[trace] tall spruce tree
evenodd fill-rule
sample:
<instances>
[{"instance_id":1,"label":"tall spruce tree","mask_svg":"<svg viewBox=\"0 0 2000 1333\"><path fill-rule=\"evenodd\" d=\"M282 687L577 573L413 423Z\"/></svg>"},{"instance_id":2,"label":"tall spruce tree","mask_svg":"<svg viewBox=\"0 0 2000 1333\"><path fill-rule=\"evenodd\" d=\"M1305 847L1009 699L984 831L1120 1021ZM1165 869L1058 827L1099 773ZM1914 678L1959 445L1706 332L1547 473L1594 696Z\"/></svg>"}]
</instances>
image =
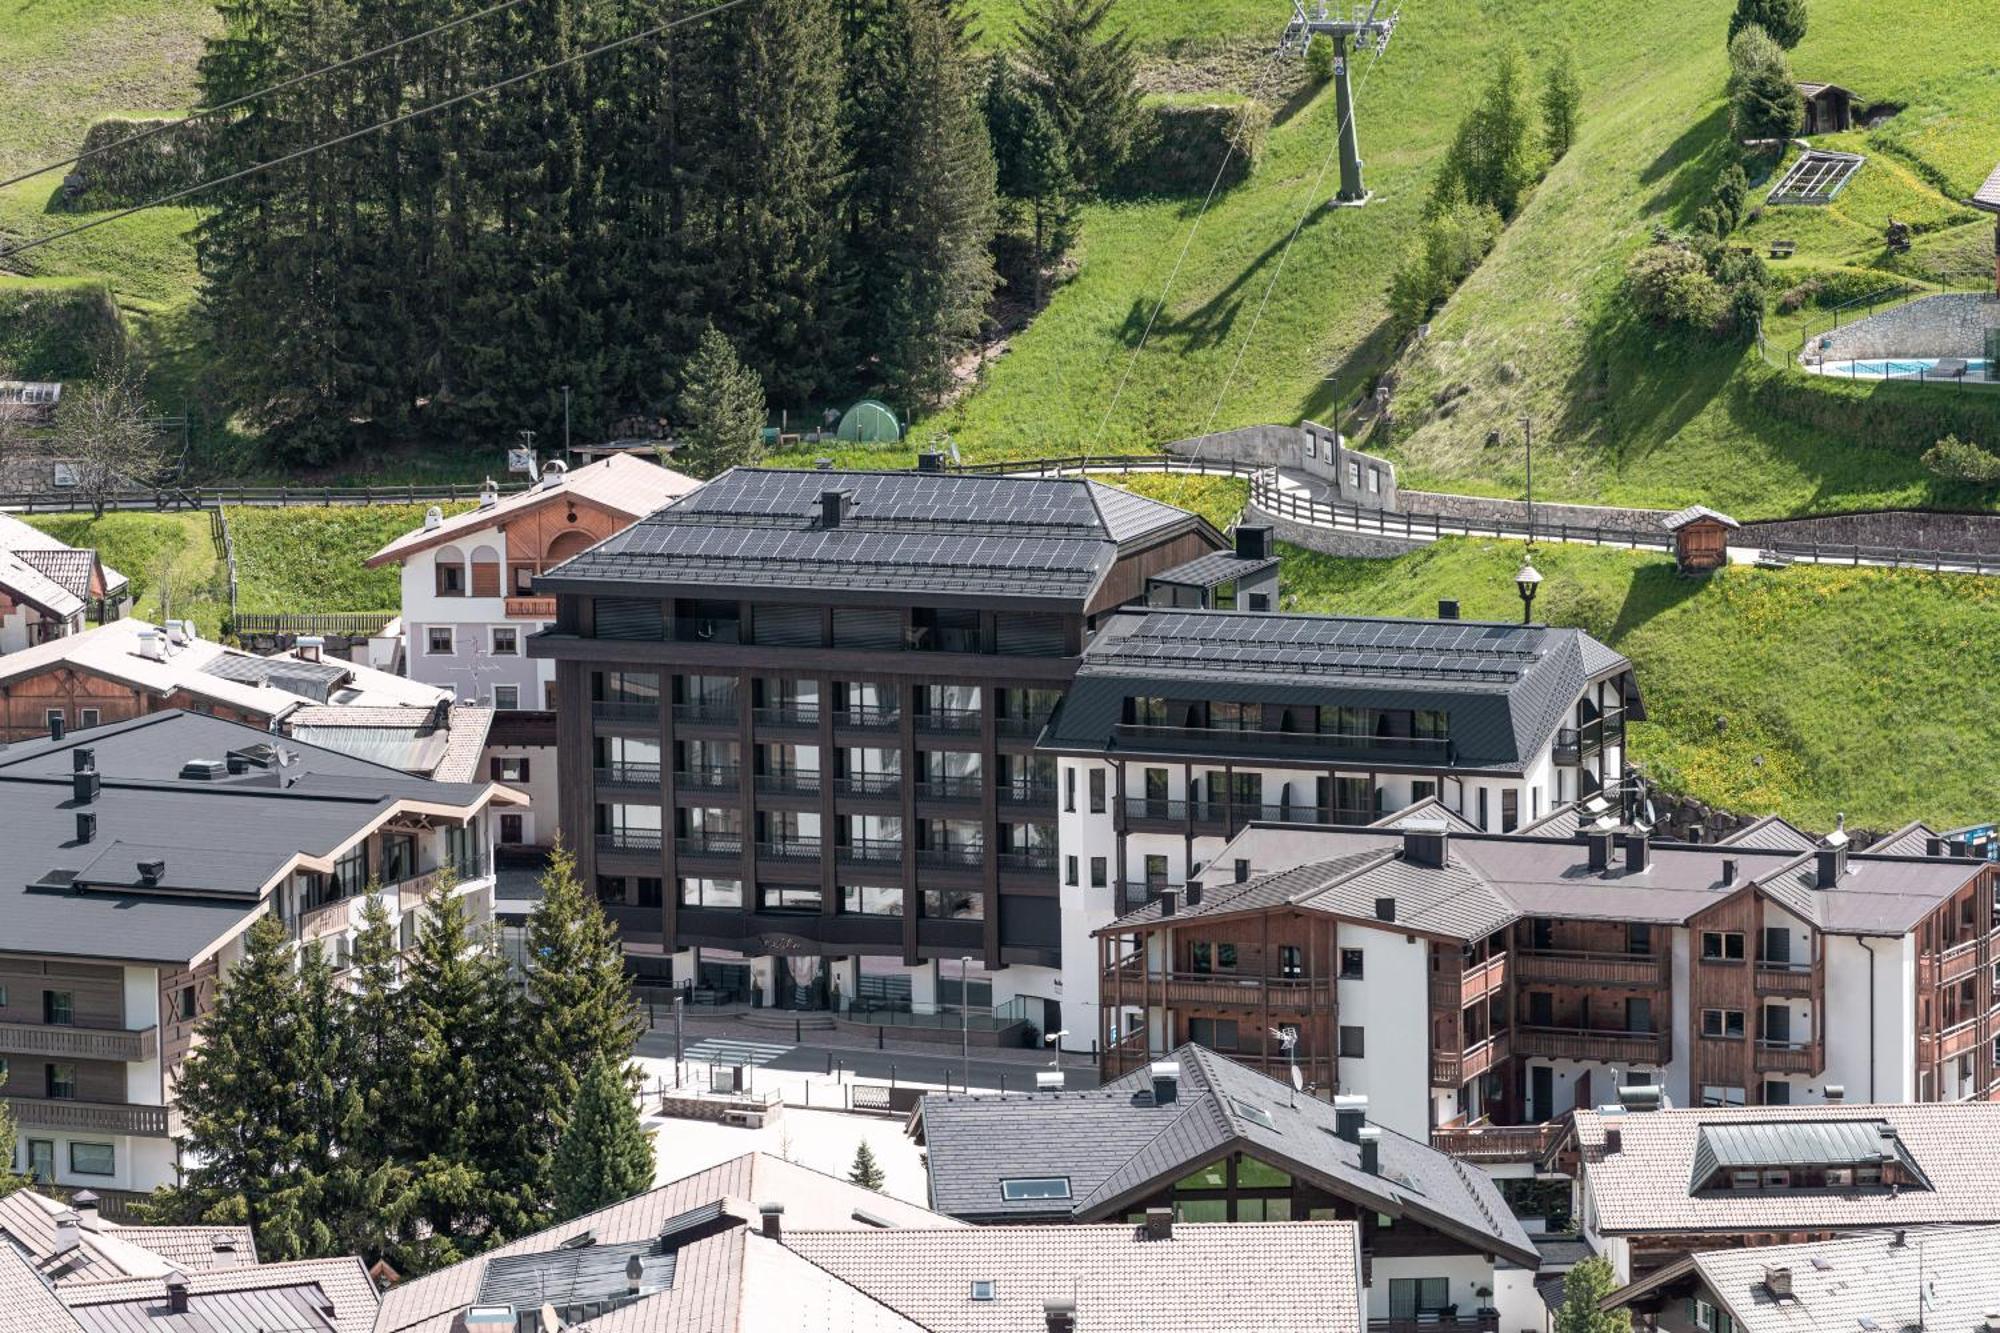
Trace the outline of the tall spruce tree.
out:
<instances>
[{"instance_id":1,"label":"tall spruce tree","mask_svg":"<svg viewBox=\"0 0 2000 1333\"><path fill-rule=\"evenodd\" d=\"M1582 89L1574 45L1566 38L1559 41L1545 77L1541 99L1544 147L1551 161L1560 160L1575 143L1580 117Z\"/></svg>"},{"instance_id":2,"label":"tall spruce tree","mask_svg":"<svg viewBox=\"0 0 2000 1333\"><path fill-rule=\"evenodd\" d=\"M754 465L762 456L761 434L768 414L762 386L755 373L743 364L730 340L712 326L703 333L695 353L682 370L682 386L677 405L681 428L681 443L674 456L676 466L694 476L708 479L732 467Z\"/></svg>"},{"instance_id":3,"label":"tall spruce tree","mask_svg":"<svg viewBox=\"0 0 2000 1333\"><path fill-rule=\"evenodd\" d=\"M1108 30L1115 0L1024 0L1017 36L1020 59L1072 154L1072 174L1088 190L1102 190L1130 153L1139 113L1133 40L1127 30Z\"/></svg>"},{"instance_id":4,"label":"tall spruce tree","mask_svg":"<svg viewBox=\"0 0 2000 1333\"><path fill-rule=\"evenodd\" d=\"M1727 86L1730 107L1732 136L1739 140L1786 140L1796 135L1805 121L1804 97L1794 82L1785 52L1759 25L1751 24L1737 33L1730 45L1731 71Z\"/></svg>"},{"instance_id":5,"label":"tall spruce tree","mask_svg":"<svg viewBox=\"0 0 2000 1333\"><path fill-rule=\"evenodd\" d=\"M1535 133L1528 72L1519 46L1511 39L1504 40L1495 56L1492 72L1473 113L1473 140L1475 148L1467 191L1469 199L1490 205L1510 220L1518 211L1538 177L1542 163Z\"/></svg>"},{"instance_id":6,"label":"tall spruce tree","mask_svg":"<svg viewBox=\"0 0 2000 1333\"><path fill-rule=\"evenodd\" d=\"M653 1138L644 1130L622 1064L599 1055L586 1071L550 1167L554 1185L554 1209L558 1219L567 1219L622 1201L650 1187L656 1171Z\"/></svg>"},{"instance_id":7,"label":"tall spruce tree","mask_svg":"<svg viewBox=\"0 0 2000 1333\"><path fill-rule=\"evenodd\" d=\"M1738 0L1727 31L1732 43L1740 32L1752 25L1760 27L1784 49L1789 50L1798 46L1806 34L1807 24L1806 0Z\"/></svg>"},{"instance_id":8,"label":"tall spruce tree","mask_svg":"<svg viewBox=\"0 0 2000 1333\"><path fill-rule=\"evenodd\" d=\"M1038 310L1045 299L1045 273L1051 262L1067 250L1073 238L1075 185L1069 148L1044 102L1025 87L1008 57L999 53L990 62L984 107L995 159L997 184L1002 200L1002 216L1010 227L1018 224L1018 214L1025 209L1030 225L1032 277L1031 304Z\"/></svg>"}]
</instances>

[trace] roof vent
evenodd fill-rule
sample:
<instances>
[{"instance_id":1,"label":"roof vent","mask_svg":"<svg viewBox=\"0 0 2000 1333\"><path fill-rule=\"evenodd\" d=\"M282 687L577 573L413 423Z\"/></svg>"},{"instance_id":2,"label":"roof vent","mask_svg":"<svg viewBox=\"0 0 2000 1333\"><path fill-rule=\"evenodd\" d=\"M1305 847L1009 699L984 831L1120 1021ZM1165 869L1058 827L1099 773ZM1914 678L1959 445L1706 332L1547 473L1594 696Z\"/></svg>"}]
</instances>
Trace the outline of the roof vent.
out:
<instances>
[{"instance_id":1,"label":"roof vent","mask_svg":"<svg viewBox=\"0 0 2000 1333\"><path fill-rule=\"evenodd\" d=\"M1431 819L1410 820L1403 828L1403 859L1413 864L1431 868L1444 868L1448 858L1449 829L1446 821ZM1383 919L1393 921L1393 915Z\"/></svg>"},{"instance_id":2,"label":"roof vent","mask_svg":"<svg viewBox=\"0 0 2000 1333\"><path fill-rule=\"evenodd\" d=\"M165 859L156 859L136 863L136 868L142 883L148 886L156 886L163 880L165 871Z\"/></svg>"},{"instance_id":3,"label":"roof vent","mask_svg":"<svg viewBox=\"0 0 2000 1333\"><path fill-rule=\"evenodd\" d=\"M625 1269L627 1292L629 1296L636 1297L642 1294L645 1274L645 1263L639 1254L633 1254L628 1259Z\"/></svg>"},{"instance_id":4,"label":"roof vent","mask_svg":"<svg viewBox=\"0 0 2000 1333\"><path fill-rule=\"evenodd\" d=\"M148 627L137 632L137 649L139 656L146 660L158 662L164 661L166 656L165 642L160 630Z\"/></svg>"},{"instance_id":5,"label":"roof vent","mask_svg":"<svg viewBox=\"0 0 2000 1333\"><path fill-rule=\"evenodd\" d=\"M300 661L319 662L323 659L325 642L322 636L301 636L296 643L296 654Z\"/></svg>"},{"instance_id":6,"label":"roof vent","mask_svg":"<svg viewBox=\"0 0 2000 1333\"><path fill-rule=\"evenodd\" d=\"M1845 1091L1844 1084L1829 1083L1825 1085L1823 1090L1824 1100L1830 1104L1845 1102Z\"/></svg>"},{"instance_id":7,"label":"roof vent","mask_svg":"<svg viewBox=\"0 0 2000 1333\"><path fill-rule=\"evenodd\" d=\"M60 710L54 710L48 714L48 731L49 739L53 742L59 742L63 740L65 731L65 721L64 716Z\"/></svg>"},{"instance_id":8,"label":"roof vent","mask_svg":"<svg viewBox=\"0 0 2000 1333\"><path fill-rule=\"evenodd\" d=\"M70 1203L80 1216L89 1219L95 1218L100 1204L100 1197L92 1191L86 1189L79 1191L71 1197Z\"/></svg>"},{"instance_id":9,"label":"roof vent","mask_svg":"<svg viewBox=\"0 0 2000 1333\"><path fill-rule=\"evenodd\" d=\"M1379 1127L1364 1125L1358 1133L1361 1169L1369 1175L1380 1175L1380 1143L1382 1135Z\"/></svg>"},{"instance_id":10,"label":"roof vent","mask_svg":"<svg viewBox=\"0 0 2000 1333\"><path fill-rule=\"evenodd\" d=\"M1988 1309L1983 1313L1984 1326L1988 1333L2000 1333L2000 1309Z\"/></svg>"},{"instance_id":11,"label":"roof vent","mask_svg":"<svg viewBox=\"0 0 2000 1333\"><path fill-rule=\"evenodd\" d=\"M54 1218L54 1238L51 1245L51 1257L67 1254L76 1249L81 1243L81 1219L75 1211L65 1209Z\"/></svg>"},{"instance_id":12,"label":"roof vent","mask_svg":"<svg viewBox=\"0 0 2000 1333\"><path fill-rule=\"evenodd\" d=\"M1152 1062L1149 1070L1155 1107L1174 1104L1178 1098L1178 1086L1180 1078L1180 1064L1176 1061L1165 1060Z\"/></svg>"},{"instance_id":13,"label":"roof vent","mask_svg":"<svg viewBox=\"0 0 2000 1333\"><path fill-rule=\"evenodd\" d=\"M92 843L96 837L97 823L97 815L90 811L77 811L75 818L75 842L80 845ZM86 775L78 775L80 780Z\"/></svg>"},{"instance_id":14,"label":"roof vent","mask_svg":"<svg viewBox=\"0 0 2000 1333\"><path fill-rule=\"evenodd\" d=\"M1075 1300L1068 1298L1054 1297L1045 1299L1043 1303L1047 1333L1075 1333L1077 1326Z\"/></svg>"},{"instance_id":15,"label":"roof vent","mask_svg":"<svg viewBox=\"0 0 2000 1333\"><path fill-rule=\"evenodd\" d=\"M73 772L80 773L93 771L95 767L95 753L92 747L79 747L72 752Z\"/></svg>"},{"instance_id":16,"label":"roof vent","mask_svg":"<svg viewBox=\"0 0 2000 1333\"><path fill-rule=\"evenodd\" d=\"M100 777L93 769L84 769L72 773L73 793L73 802L78 805L86 805L95 800L100 788Z\"/></svg>"},{"instance_id":17,"label":"roof vent","mask_svg":"<svg viewBox=\"0 0 2000 1333\"><path fill-rule=\"evenodd\" d=\"M562 485L569 466L560 460L551 460L541 465L541 483L546 489Z\"/></svg>"},{"instance_id":18,"label":"roof vent","mask_svg":"<svg viewBox=\"0 0 2000 1333\"><path fill-rule=\"evenodd\" d=\"M840 528L854 513L854 492L846 489L827 489L820 492L820 516L821 528L830 530Z\"/></svg>"},{"instance_id":19,"label":"roof vent","mask_svg":"<svg viewBox=\"0 0 2000 1333\"><path fill-rule=\"evenodd\" d=\"M761 1221L762 1234L767 1238L775 1241L782 1239L782 1222L785 1209L783 1203L767 1202L758 1205Z\"/></svg>"},{"instance_id":20,"label":"roof vent","mask_svg":"<svg viewBox=\"0 0 2000 1333\"><path fill-rule=\"evenodd\" d=\"M1624 840L1625 866L1627 873L1637 874L1646 872L1649 866L1650 854L1650 833L1643 830L1626 833Z\"/></svg>"},{"instance_id":21,"label":"roof vent","mask_svg":"<svg viewBox=\"0 0 2000 1333\"><path fill-rule=\"evenodd\" d=\"M1240 524L1234 529L1235 553L1239 558L1260 560L1270 557L1272 546L1272 530L1270 526L1258 524Z\"/></svg>"},{"instance_id":22,"label":"roof vent","mask_svg":"<svg viewBox=\"0 0 2000 1333\"><path fill-rule=\"evenodd\" d=\"M1821 889L1835 888L1846 872L1847 847L1844 842L1840 845L1819 848L1815 852L1815 887Z\"/></svg>"},{"instance_id":23,"label":"roof vent","mask_svg":"<svg viewBox=\"0 0 2000 1333\"><path fill-rule=\"evenodd\" d=\"M1191 880L1185 886L1185 901L1187 906L1191 908L1201 905L1203 897L1203 884L1198 880Z\"/></svg>"},{"instance_id":24,"label":"roof vent","mask_svg":"<svg viewBox=\"0 0 2000 1333\"><path fill-rule=\"evenodd\" d=\"M226 777L228 772L226 761L219 759L191 759L184 763L179 772L179 779L190 781L213 781Z\"/></svg>"},{"instance_id":25,"label":"roof vent","mask_svg":"<svg viewBox=\"0 0 2000 1333\"><path fill-rule=\"evenodd\" d=\"M166 637L170 645L174 647L184 647L191 637L187 631L185 621L171 620L164 621Z\"/></svg>"},{"instance_id":26,"label":"roof vent","mask_svg":"<svg viewBox=\"0 0 2000 1333\"><path fill-rule=\"evenodd\" d=\"M1441 621L1456 621L1460 619L1460 603L1455 599L1440 599L1437 605L1437 619Z\"/></svg>"},{"instance_id":27,"label":"roof vent","mask_svg":"<svg viewBox=\"0 0 2000 1333\"><path fill-rule=\"evenodd\" d=\"M1616 1126L1606 1127L1604 1133L1606 1154L1618 1154L1622 1152L1622 1127Z\"/></svg>"},{"instance_id":28,"label":"roof vent","mask_svg":"<svg viewBox=\"0 0 2000 1333\"><path fill-rule=\"evenodd\" d=\"M498 502L499 496L497 483L489 475L482 484L478 498L478 506L482 509L493 508Z\"/></svg>"},{"instance_id":29,"label":"roof vent","mask_svg":"<svg viewBox=\"0 0 2000 1333\"><path fill-rule=\"evenodd\" d=\"M443 518L441 507L434 505L426 509L423 520L423 530L428 531L435 530L441 526Z\"/></svg>"},{"instance_id":30,"label":"roof vent","mask_svg":"<svg viewBox=\"0 0 2000 1333\"><path fill-rule=\"evenodd\" d=\"M1177 902L1179 895L1178 890L1171 888L1161 889L1158 897L1160 916L1169 917L1176 914Z\"/></svg>"},{"instance_id":31,"label":"roof vent","mask_svg":"<svg viewBox=\"0 0 2000 1333\"><path fill-rule=\"evenodd\" d=\"M1777 1265L1765 1265L1764 1270L1764 1284L1770 1295L1778 1299L1789 1298L1792 1294L1792 1274L1789 1266Z\"/></svg>"},{"instance_id":32,"label":"roof vent","mask_svg":"<svg viewBox=\"0 0 2000 1333\"><path fill-rule=\"evenodd\" d=\"M175 1314L184 1314L188 1312L189 1295L187 1277L177 1270L169 1272L166 1278L166 1290L169 1312Z\"/></svg>"},{"instance_id":33,"label":"roof vent","mask_svg":"<svg viewBox=\"0 0 2000 1333\"><path fill-rule=\"evenodd\" d=\"M1378 921L1387 922L1395 922L1397 911L1396 898L1388 896L1375 898L1375 917Z\"/></svg>"},{"instance_id":34,"label":"roof vent","mask_svg":"<svg viewBox=\"0 0 2000 1333\"><path fill-rule=\"evenodd\" d=\"M1612 830L1591 828L1584 831L1583 838L1587 847L1588 869L1594 872L1603 873L1609 870L1615 834Z\"/></svg>"},{"instance_id":35,"label":"roof vent","mask_svg":"<svg viewBox=\"0 0 2000 1333\"><path fill-rule=\"evenodd\" d=\"M1148 1240L1162 1241L1171 1239L1173 1234L1174 1218L1173 1209L1166 1207L1147 1208L1145 1215L1145 1235Z\"/></svg>"},{"instance_id":36,"label":"roof vent","mask_svg":"<svg viewBox=\"0 0 2000 1333\"><path fill-rule=\"evenodd\" d=\"M1925 855L1931 857L1942 857L1945 853L1945 844L1943 838L1933 835L1925 838Z\"/></svg>"},{"instance_id":37,"label":"roof vent","mask_svg":"<svg viewBox=\"0 0 2000 1333\"><path fill-rule=\"evenodd\" d=\"M1337 1137L1352 1143L1359 1144L1361 1131L1366 1124L1369 1101L1365 1095L1337 1095L1333 1101Z\"/></svg>"}]
</instances>

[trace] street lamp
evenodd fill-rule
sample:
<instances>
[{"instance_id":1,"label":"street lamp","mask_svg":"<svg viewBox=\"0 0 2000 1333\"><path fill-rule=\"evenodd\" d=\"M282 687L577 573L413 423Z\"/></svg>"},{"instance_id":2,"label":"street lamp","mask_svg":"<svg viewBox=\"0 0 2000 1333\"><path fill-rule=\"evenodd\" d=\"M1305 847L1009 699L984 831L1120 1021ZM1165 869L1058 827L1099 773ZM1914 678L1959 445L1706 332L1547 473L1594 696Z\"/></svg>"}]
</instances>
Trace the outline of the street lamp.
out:
<instances>
[{"instance_id":1,"label":"street lamp","mask_svg":"<svg viewBox=\"0 0 2000 1333\"><path fill-rule=\"evenodd\" d=\"M1514 580L1523 606L1523 625L1532 624L1532 605L1543 576L1535 569L1530 556L1525 558L1522 565Z\"/></svg>"},{"instance_id":2,"label":"street lamp","mask_svg":"<svg viewBox=\"0 0 2000 1333\"><path fill-rule=\"evenodd\" d=\"M969 1091L969 1011L968 1007L969 987L969 968L971 960L970 956L961 956L961 990L960 994L961 1022L962 1091Z\"/></svg>"}]
</instances>

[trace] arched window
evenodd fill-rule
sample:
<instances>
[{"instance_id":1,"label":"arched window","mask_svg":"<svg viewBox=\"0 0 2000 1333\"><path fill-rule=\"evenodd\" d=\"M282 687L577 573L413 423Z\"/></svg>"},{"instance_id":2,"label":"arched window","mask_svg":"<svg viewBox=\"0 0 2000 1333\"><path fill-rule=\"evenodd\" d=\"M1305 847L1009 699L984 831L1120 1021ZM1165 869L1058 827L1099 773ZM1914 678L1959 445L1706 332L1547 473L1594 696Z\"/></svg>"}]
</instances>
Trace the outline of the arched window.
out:
<instances>
[{"instance_id":1,"label":"arched window","mask_svg":"<svg viewBox=\"0 0 2000 1333\"><path fill-rule=\"evenodd\" d=\"M441 597L461 597L466 595L468 588L464 556L456 547L448 545L438 549L434 559L437 595Z\"/></svg>"},{"instance_id":2,"label":"arched window","mask_svg":"<svg viewBox=\"0 0 2000 1333\"><path fill-rule=\"evenodd\" d=\"M501 595L501 562L499 553L490 545L480 545L472 553L470 567L470 595L477 597L497 597Z\"/></svg>"},{"instance_id":3,"label":"arched window","mask_svg":"<svg viewBox=\"0 0 2000 1333\"><path fill-rule=\"evenodd\" d=\"M558 533L549 544L543 565L545 571L580 554L595 543L590 534L574 529L568 529Z\"/></svg>"}]
</instances>

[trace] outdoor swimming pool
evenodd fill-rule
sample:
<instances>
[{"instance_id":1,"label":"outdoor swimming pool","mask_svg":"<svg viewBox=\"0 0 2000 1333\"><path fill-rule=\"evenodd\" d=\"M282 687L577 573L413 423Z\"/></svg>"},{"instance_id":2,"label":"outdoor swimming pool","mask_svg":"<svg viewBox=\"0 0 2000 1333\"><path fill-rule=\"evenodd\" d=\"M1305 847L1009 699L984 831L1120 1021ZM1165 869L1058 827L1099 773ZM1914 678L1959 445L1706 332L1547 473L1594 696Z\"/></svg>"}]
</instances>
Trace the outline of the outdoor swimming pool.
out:
<instances>
[{"instance_id":1,"label":"outdoor swimming pool","mask_svg":"<svg viewBox=\"0 0 2000 1333\"><path fill-rule=\"evenodd\" d=\"M1995 379L1993 364L1983 359L1972 359L1945 361L1941 370L1939 358L1828 361L1807 367L1822 375L1860 379L1888 379L1951 382L1963 380L1989 382Z\"/></svg>"}]
</instances>

